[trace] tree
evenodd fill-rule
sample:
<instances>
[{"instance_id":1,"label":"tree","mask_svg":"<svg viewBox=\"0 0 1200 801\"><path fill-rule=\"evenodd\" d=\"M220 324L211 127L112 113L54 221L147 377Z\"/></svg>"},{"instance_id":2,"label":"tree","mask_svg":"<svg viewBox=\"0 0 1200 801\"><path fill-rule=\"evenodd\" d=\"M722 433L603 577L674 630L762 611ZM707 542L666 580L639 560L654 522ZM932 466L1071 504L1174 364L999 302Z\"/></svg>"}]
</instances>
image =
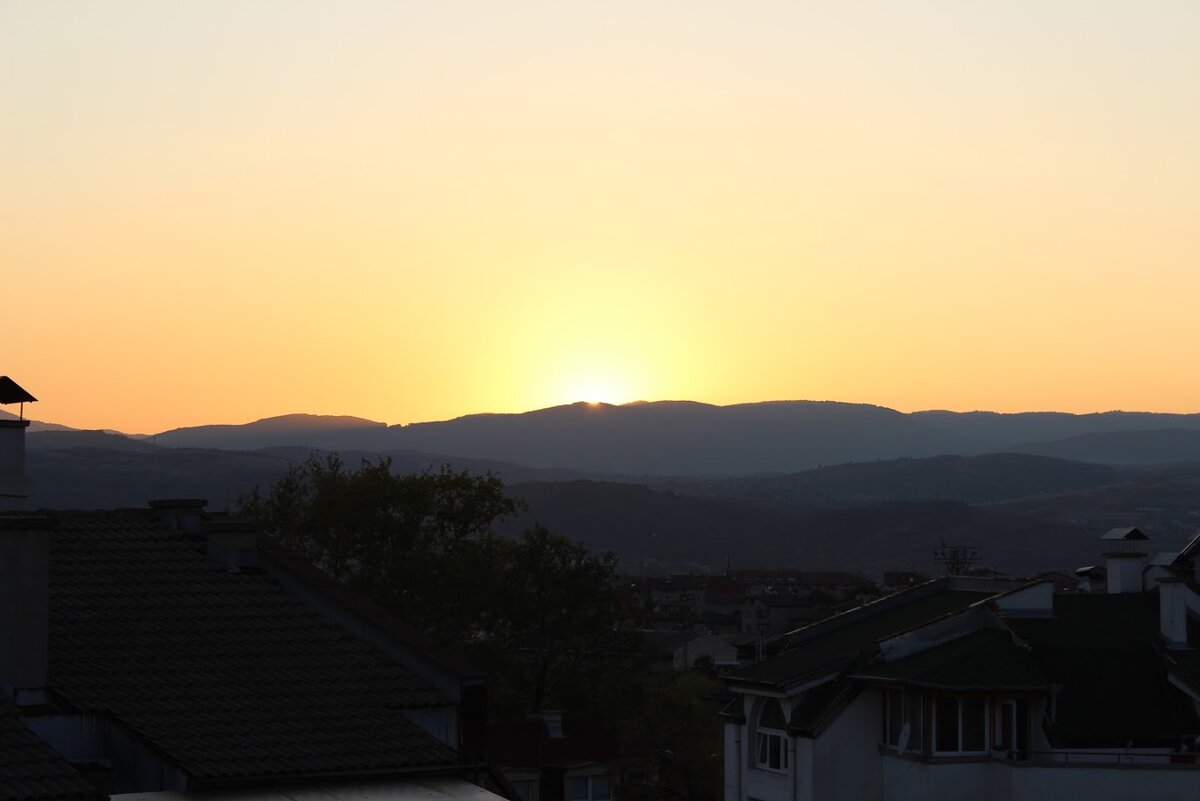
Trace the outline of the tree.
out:
<instances>
[{"instance_id":1,"label":"tree","mask_svg":"<svg viewBox=\"0 0 1200 801\"><path fill-rule=\"evenodd\" d=\"M257 488L239 500L237 514L256 521L265 535L302 554L336 580L348 584L399 616L433 633L458 632L476 623L482 601L479 579L486 579L486 555L496 547L491 525L522 510L521 504L505 495L501 480L491 473L481 476L446 468L407 475L394 475L390 459L364 460L357 470L349 471L336 453L291 465L285 475L265 492Z\"/></svg>"},{"instance_id":2,"label":"tree","mask_svg":"<svg viewBox=\"0 0 1200 801\"><path fill-rule=\"evenodd\" d=\"M492 694L498 709L516 715L538 710L551 703L561 708L602 709L614 667L641 656L633 612L619 592L615 558L611 554L593 555L583 546L535 525L513 541L494 535L493 524L522 510L522 505L505 495L502 481L492 474L480 476L445 468L409 475L393 475L390 460L364 461L357 470L348 470L335 454L294 465L266 492L256 489L239 501L238 513L256 521L266 535L301 553L335 579L349 585L437 639L464 648L499 681Z\"/></svg>"}]
</instances>

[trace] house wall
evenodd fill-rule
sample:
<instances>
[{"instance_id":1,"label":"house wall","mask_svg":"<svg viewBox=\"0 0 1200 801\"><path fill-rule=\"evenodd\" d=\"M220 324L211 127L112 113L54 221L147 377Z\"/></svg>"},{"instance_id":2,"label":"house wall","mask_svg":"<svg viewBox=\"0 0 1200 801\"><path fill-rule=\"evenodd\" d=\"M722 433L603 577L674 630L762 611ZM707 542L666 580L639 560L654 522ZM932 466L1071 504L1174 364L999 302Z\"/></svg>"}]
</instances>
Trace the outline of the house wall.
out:
<instances>
[{"instance_id":1,"label":"house wall","mask_svg":"<svg viewBox=\"0 0 1200 801\"><path fill-rule=\"evenodd\" d=\"M812 782L814 798L823 801L857 801L861 799L877 799L880 793L882 777L879 746L883 707L880 689L870 688L860 693L814 741Z\"/></svg>"},{"instance_id":2,"label":"house wall","mask_svg":"<svg viewBox=\"0 0 1200 801\"><path fill-rule=\"evenodd\" d=\"M784 801L793 798L793 780L791 771L786 773L764 770L752 767L746 770L745 798L753 798L762 801ZM792 742L796 742L796 738L791 738ZM796 763L793 761L793 771ZM810 801L806 798L802 801Z\"/></svg>"},{"instance_id":3,"label":"house wall","mask_svg":"<svg viewBox=\"0 0 1200 801\"><path fill-rule=\"evenodd\" d=\"M1061 801L1065 799L1086 797L1087 801L1120 801L1139 798L1152 799L1156 801L1193 801L1200 796L1200 769L1193 766L1171 766L1132 768L1115 766L1050 766L1013 764L1005 767L1011 775L1011 790L1005 801Z\"/></svg>"},{"instance_id":4,"label":"house wall","mask_svg":"<svg viewBox=\"0 0 1200 801\"><path fill-rule=\"evenodd\" d=\"M885 801L958 801L965 798L974 801L1000 801L1010 798L1007 775L1002 764L985 760L932 762L883 754L879 758L882 764L882 789L873 797Z\"/></svg>"},{"instance_id":5,"label":"house wall","mask_svg":"<svg viewBox=\"0 0 1200 801\"><path fill-rule=\"evenodd\" d=\"M745 736L746 727L742 724L727 722L724 726L724 801L741 801L745 797L742 791L743 785L743 772L742 768L745 764L745 760L742 754L742 742Z\"/></svg>"},{"instance_id":6,"label":"house wall","mask_svg":"<svg viewBox=\"0 0 1200 801\"><path fill-rule=\"evenodd\" d=\"M1062 801L1066 799L1085 799L1089 801L1124 801L1141 798L1157 801L1193 801L1200 796L1200 769L1191 765L1163 765L1132 767L1128 765L1050 765L1016 762L974 761L932 762L886 755L882 757L883 789L869 798L885 801L954 801L968 798L974 801Z\"/></svg>"}]
</instances>

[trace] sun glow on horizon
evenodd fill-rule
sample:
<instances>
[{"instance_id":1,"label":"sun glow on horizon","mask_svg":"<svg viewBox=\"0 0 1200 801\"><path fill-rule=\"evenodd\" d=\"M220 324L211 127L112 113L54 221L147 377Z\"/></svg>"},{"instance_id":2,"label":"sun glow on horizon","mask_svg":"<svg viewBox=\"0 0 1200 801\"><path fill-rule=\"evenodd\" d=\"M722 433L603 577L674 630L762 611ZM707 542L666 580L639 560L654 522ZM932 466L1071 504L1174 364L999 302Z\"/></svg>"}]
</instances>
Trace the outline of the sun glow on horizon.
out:
<instances>
[{"instance_id":1,"label":"sun glow on horizon","mask_svg":"<svg viewBox=\"0 0 1200 801\"><path fill-rule=\"evenodd\" d=\"M301 411L409 423L487 412L508 414L583 401L619 404L660 397L729 405L773 398L823 398L913 409L1196 411L1200 381L1187 365L1200 338L1199 294L1200 112L1192 76L1200 73L1200 4L1162 0L1152 13L1133 3L780 2L661 4L631 2L469 4L429 1L106 2L0 4L0 254L6 337L0 369L36 394L38 419L80 427L152 432ZM1115 324L1142 309L1136 326Z\"/></svg>"},{"instance_id":2,"label":"sun glow on horizon","mask_svg":"<svg viewBox=\"0 0 1200 801\"><path fill-rule=\"evenodd\" d=\"M569 403L584 402L593 406L601 404L618 405L627 402L630 398L627 388L622 381L612 376L603 374L596 374L578 378L568 383L565 394Z\"/></svg>"}]
</instances>

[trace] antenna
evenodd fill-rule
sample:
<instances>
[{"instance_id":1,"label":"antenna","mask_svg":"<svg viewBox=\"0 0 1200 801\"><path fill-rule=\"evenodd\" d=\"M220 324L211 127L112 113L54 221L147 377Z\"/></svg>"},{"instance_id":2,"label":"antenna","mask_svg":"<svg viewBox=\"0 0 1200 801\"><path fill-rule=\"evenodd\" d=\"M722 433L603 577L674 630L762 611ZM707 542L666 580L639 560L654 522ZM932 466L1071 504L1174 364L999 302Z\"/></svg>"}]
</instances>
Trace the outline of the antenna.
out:
<instances>
[{"instance_id":1,"label":"antenna","mask_svg":"<svg viewBox=\"0 0 1200 801\"><path fill-rule=\"evenodd\" d=\"M981 557L981 547L974 546L948 545L943 541L933 551L935 562L942 566L945 575L964 575Z\"/></svg>"}]
</instances>

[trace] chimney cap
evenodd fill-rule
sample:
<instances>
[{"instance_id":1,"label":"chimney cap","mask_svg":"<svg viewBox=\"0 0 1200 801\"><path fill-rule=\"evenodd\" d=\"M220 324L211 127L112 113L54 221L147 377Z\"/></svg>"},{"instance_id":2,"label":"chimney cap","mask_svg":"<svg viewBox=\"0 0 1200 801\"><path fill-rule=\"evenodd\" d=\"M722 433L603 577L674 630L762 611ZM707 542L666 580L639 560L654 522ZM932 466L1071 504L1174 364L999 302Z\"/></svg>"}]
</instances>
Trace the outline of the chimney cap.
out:
<instances>
[{"instance_id":1,"label":"chimney cap","mask_svg":"<svg viewBox=\"0 0 1200 801\"><path fill-rule=\"evenodd\" d=\"M36 398L7 376L0 376L0 404L4 404L36 402Z\"/></svg>"}]
</instances>

